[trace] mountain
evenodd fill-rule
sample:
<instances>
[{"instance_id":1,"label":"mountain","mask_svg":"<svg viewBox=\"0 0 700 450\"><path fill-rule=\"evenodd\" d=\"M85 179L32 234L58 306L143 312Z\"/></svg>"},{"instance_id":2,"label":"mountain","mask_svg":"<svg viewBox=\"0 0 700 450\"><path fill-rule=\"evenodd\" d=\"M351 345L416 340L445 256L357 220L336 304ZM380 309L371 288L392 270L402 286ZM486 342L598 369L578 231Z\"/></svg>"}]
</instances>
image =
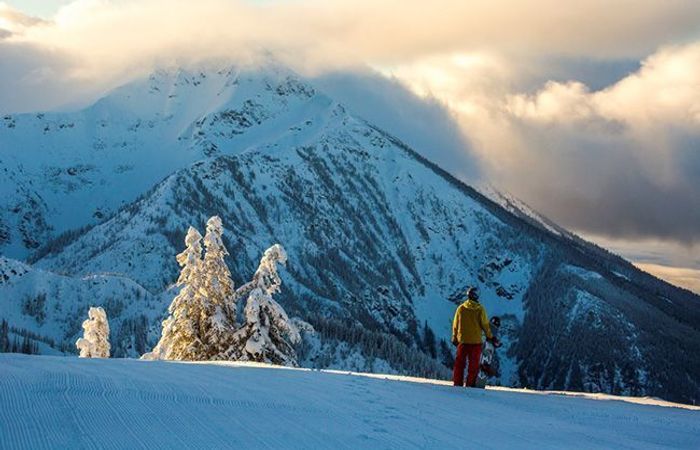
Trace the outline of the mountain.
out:
<instances>
[{"instance_id":1,"label":"mountain","mask_svg":"<svg viewBox=\"0 0 700 450\"><path fill-rule=\"evenodd\" d=\"M301 136L312 128L307 123L325 112L332 101L284 71L271 66L264 74L231 68L215 71L160 70L147 78L119 88L86 109L73 113L47 113L6 115L0 121L0 169L4 174L0 184L0 191L4 194L0 202L0 249L7 257L23 258L49 239L63 232L96 223L136 198L172 172L201 159L222 152L243 152L248 146L276 140L294 128Z\"/></svg>"},{"instance_id":2,"label":"mountain","mask_svg":"<svg viewBox=\"0 0 700 450\"><path fill-rule=\"evenodd\" d=\"M290 255L280 301L288 312L310 323L315 330L299 350L303 365L447 377L452 351L449 341L452 315L467 286L478 285L488 314L501 316L503 348L499 352L500 384L540 389L565 389L633 395L653 395L686 403L700 398L700 298L652 277L624 260L578 238L530 210L510 196L491 193L487 197L429 161L400 140L359 117L294 74L276 67L250 71L162 72L114 91L83 112L13 117L14 127L2 131L0 140L27 149L27 154L3 157L4 170L12 174L19 188L3 190L20 211L5 209L6 254L22 258L32 246L11 236L30 236L36 242L57 235L29 258L34 270L83 280L95 274L125 278L148 291L163 313L173 293L167 290L178 274L175 259L189 224L202 229L207 218L218 213L224 222L231 271L239 284L251 276L263 249L280 242ZM148 332L139 327L138 340L152 345L160 330L159 315L145 314ZM131 333L132 312L113 315L113 332ZM0 290L12 302L22 301L16 284L10 283ZM129 297L124 299L137 315L145 300ZM57 179L40 175L47 165L61 172ZM29 321L34 333L47 333L46 324ZM44 134L35 132L44 120L56 125ZM105 304L105 296L96 292L93 304ZM25 222L26 208L36 211Z\"/></svg>"},{"instance_id":3,"label":"mountain","mask_svg":"<svg viewBox=\"0 0 700 450\"><path fill-rule=\"evenodd\" d=\"M700 431L699 408L650 399L618 398L590 394L566 395L504 389L471 390L459 389L431 380L369 374L322 372L243 363L185 363L65 358L0 354L0 448L37 449L100 447L131 448L263 448L422 448L459 449L468 447L505 448L578 448L582 446L596 448L695 448Z\"/></svg>"}]
</instances>

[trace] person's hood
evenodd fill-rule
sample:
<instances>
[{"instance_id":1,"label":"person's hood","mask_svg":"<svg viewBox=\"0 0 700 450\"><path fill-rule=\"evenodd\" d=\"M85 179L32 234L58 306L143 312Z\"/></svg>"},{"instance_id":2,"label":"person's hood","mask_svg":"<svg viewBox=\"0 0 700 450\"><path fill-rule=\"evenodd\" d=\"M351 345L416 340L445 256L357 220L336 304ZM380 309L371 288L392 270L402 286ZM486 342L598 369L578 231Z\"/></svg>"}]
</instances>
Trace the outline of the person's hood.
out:
<instances>
[{"instance_id":1,"label":"person's hood","mask_svg":"<svg viewBox=\"0 0 700 450\"><path fill-rule=\"evenodd\" d=\"M479 302L472 300L468 300L463 303L462 302L462 306L468 309L477 309L481 308L481 304Z\"/></svg>"}]
</instances>

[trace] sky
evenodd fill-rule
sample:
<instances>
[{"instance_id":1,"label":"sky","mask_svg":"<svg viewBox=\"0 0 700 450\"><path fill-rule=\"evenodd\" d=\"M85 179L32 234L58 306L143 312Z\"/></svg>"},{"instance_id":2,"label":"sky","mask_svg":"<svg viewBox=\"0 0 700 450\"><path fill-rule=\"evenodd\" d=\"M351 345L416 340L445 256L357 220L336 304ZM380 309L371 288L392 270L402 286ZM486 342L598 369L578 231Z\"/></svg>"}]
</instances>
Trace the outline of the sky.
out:
<instances>
[{"instance_id":1,"label":"sky","mask_svg":"<svg viewBox=\"0 0 700 450\"><path fill-rule=\"evenodd\" d=\"M348 0L250 0L18 0L0 3L0 107L5 113L70 107L90 100L133 77L142 76L161 65L190 64L213 59L252 61L269 53L301 73L322 81L342 97L341 85L370 99L382 94L384 103L406 102L406 95L388 97L375 86L399 87L415 97L407 111L422 111L416 101L432 111L441 109L446 124L438 133L460 133L464 146L441 145L434 158L465 180L478 179L510 193L567 228L628 258L648 271L700 293L700 8L700 2L688 0L583 0L568 3L557 0L436 0L431 2ZM361 110L359 95L345 97Z\"/></svg>"},{"instance_id":2,"label":"sky","mask_svg":"<svg viewBox=\"0 0 700 450\"><path fill-rule=\"evenodd\" d=\"M19 1L8 1L6 4L29 15L49 19L63 6L67 5L73 1L71 0L21 0Z\"/></svg>"}]
</instances>

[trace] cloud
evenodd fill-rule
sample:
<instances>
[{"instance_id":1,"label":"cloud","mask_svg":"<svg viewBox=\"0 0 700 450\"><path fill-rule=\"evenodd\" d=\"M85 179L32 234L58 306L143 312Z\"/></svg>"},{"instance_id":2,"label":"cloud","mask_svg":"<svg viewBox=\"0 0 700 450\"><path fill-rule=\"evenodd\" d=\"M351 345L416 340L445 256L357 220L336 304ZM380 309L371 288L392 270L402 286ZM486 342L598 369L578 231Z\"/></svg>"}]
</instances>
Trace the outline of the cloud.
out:
<instances>
[{"instance_id":1,"label":"cloud","mask_svg":"<svg viewBox=\"0 0 700 450\"><path fill-rule=\"evenodd\" d=\"M73 61L70 55L44 47L29 43L13 42L7 39L0 39L0 98L0 114L20 112L32 112L70 103L74 103L75 99L92 97L100 91L98 84L92 85L87 85L70 76L73 67Z\"/></svg>"},{"instance_id":2,"label":"cloud","mask_svg":"<svg viewBox=\"0 0 700 450\"><path fill-rule=\"evenodd\" d=\"M535 186L540 196L539 206L564 219L568 225L591 232L644 237L654 236L696 242L700 241L700 154L697 150L700 146L700 43L662 49L644 61L640 70L603 90L591 92L581 82L549 83L534 95L514 95L507 99L506 112L519 129L523 149L533 158L546 161L534 170L536 176L544 177ZM529 178L522 178L517 183L527 191L532 184ZM541 191L546 185L557 189L549 195Z\"/></svg>"},{"instance_id":3,"label":"cloud","mask_svg":"<svg viewBox=\"0 0 700 450\"><path fill-rule=\"evenodd\" d=\"M687 268L671 267L662 265L642 263L638 263L636 266L645 271L657 277L670 282L675 285L683 287L700 295L700 270Z\"/></svg>"},{"instance_id":4,"label":"cloud","mask_svg":"<svg viewBox=\"0 0 700 450\"><path fill-rule=\"evenodd\" d=\"M519 55L568 55L593 58L638 58L650 53L660 45L698 38L697 24L700 17L700 4L683 0L646 1L637 0L562 2L558 0L502 1L478 0L467 2L456 0L425 2L349 0L326 1L316 0L253 2L238 0L201 0L194 2L163 0L77 0L60 9L50 26L37 26L23 33L26 40L44 43L81 55L86 71L122 69L125 65L141 67L146 61L156 59L236 56L262 48L282 54L293 54L293 60L303 56L308 64L357 62L386 63L403 62L439 53L484 50Z\"/></svg>"},{"instance_id":5,"label":"cloud","mask_svg":"<svg viewBox=\"0 0 700 450\"><path fill-rule=\"evenodd\" d=\"M28 28L47 23L42 19L25 14L17 10L2 2L0 2L0 28L10 33L25 31Z\"/></svg>"},{"instance_id":6,"label":"cloud","mask_svg":"<svg viewBox=\"0 0 700 450\"><path fill-rule=\"evenodd\" d=\"M560 83L551 81L535 95L516 95L511 98L510 109L513 115L526 119L543 122L580 122L598 118L604 120L624 122L635 128L650 127L660 120L692 129L700 126L700 73L700 42L689 45L663 48L644 60L639 70L608 87L596 92L590 92L584 84L577 82Z\"/></svg>"}]
</instances>

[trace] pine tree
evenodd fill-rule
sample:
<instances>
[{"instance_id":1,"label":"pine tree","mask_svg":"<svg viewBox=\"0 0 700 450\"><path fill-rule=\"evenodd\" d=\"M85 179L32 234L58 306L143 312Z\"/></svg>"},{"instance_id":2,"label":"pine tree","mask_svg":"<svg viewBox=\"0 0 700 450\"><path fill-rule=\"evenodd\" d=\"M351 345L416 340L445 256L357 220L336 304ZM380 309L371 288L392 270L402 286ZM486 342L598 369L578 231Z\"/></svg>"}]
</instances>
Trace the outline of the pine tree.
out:
<instances>
[{"instance_id":1,"label":"pine tree","mask_svg":"<svg viewBox=\"0 0 700 450\"><path fill-rule=\"evenodd\" d=\"M26 334L23 339L21 350L21 353L26 354L32 354L32 346L28 336Z\"/></svg>"},{"instance_id":2,"label":"pine tree","mask_svg":"<svg viewBox=\"0 0 700 450\"><path fill-rule=\"evenodd\" d=\"M435 335L431 328L430 328L426 320L424 323L424 328L423 332L424 336L424 344L425 350L429 353L432 358L437 358L437 349Z\"/></svg>"},{"instance_id":3,"label":"pine tree","mask_svg":"<svg viewBox=\"0 0 700 450\"><path fill-rule=\"evenodd\" d=\"M80 357L87 358L109 358L110 354L109 332L109 326L106 314L102 307L90 307L88 314L89 318L83 322L84 335L76 341L76 346L80 352Z\"/></svg>"},{"instance_id":4,"label":"pine tree","mask_svg":"<svg viewBox=\"0 0 700 450\"><path fill-rule=\"evenodd\" d=\"M203 306L205 317L203 318L204 334L208 359L212 359L230 347L233 334L236 327L236 302L234 296L234 286L229 269L224 258L229 254L222 240L223 230L221 219L217 216L213 216L207 221L206 232L203 242L206 250L203 262L202 279L206 300Z\"/></svg>"},{"instance_id":5,"label":"pine tree","mask_svg":"<svg viewBox=\"0 0 700 450\"><path fill-rule=\"evenodd\" d=\"M299 342L300 338L299 332L294 324L290 320L283 308L271 296L280 291L281 279L277 270L277 264L286 264L287 256L285 251L281 245L277 244L265 251L258 268L251 282L245 285L237 291L238 296L248 293L244 311L245 323L242 328L237 331L234 338L234 347L229 355L233 359L248 361L266 362L275 364L297 366L296 354L293 345Z\"/></svg>"},{"instance_id":6,"label":"pine tree","mask_svg":"<svg viewBox=\"0 0 700 450\"><path fill-rule=\"evenodd\" d=\"M300 339L299 329L291 321L283 309L271 296L280 290L281 279L277 270L277 264L286 264L287 255L281 245L274 245L266 251L252 280L235 290L231 275L225 261L228 252L222 240L223 230L221 220L217 215L207 221L207 231L204 239L196 229L190 227L185 240L186 249L176 257L182 269L177 284L182 288L169 307L169 316L163 323L161 339L151 353L143 354L142 359L197 360L238 360L271 362L276 364L297 365L294 346ZM244 311L245 323L237 329L238 301L246 298ZM206 250L202 258L202 241Z\"/></svg>"},{"instance_id":7,"label":"pine tree","mask_svg":"<svg viewBox=\"0 0 700 450\"><path fill-rule=\"evenodd\" d=\"M9 352L11 347L9 339L9 326L7 321L3 319L0 325L0 352Z\"/></svg>"},{"instance_id":8,"label":"pine tree","mask_svg":"<svg viewBox=\"0 0 700 450\"><path fill-rule=\"evenodd\" d=\"M444 365L449 368L453 367L454 363L454 358L453 353L448 344L444 339L440 339L440 346L441 360Z\"/></svg>"},{"instance_id":9,"label":"pine tree","mask_svg":"<svg viewBox=\"0 0 700 450\"><path fill-rule=\"evenodd\" d=\"M144 359L189 360L202 360L204 351L203 330L202 321L207 317L203 307L202 264L202 236L195 228L190 227L185 239L186 249L175 257L182 269L176 284L182 288L169 307L169 317L163 322L161 339L151 353L143 354Z\"/></svg>"}]
</instances>

